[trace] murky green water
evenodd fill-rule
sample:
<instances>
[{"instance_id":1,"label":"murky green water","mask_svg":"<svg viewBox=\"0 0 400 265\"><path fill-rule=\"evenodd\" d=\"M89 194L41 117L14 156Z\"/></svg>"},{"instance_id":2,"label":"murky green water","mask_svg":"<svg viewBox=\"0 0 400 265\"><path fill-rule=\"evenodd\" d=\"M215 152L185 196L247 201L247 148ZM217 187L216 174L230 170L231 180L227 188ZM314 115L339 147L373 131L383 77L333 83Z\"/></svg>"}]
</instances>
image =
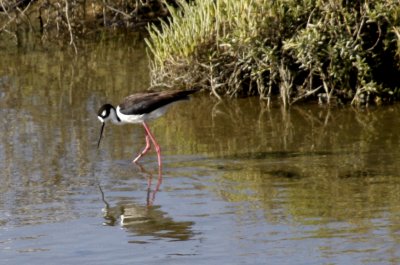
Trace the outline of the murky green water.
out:
<instances>
[{"instance_id":1,"label":"murky green water","mask_svg":"<svg viewBox=\"0 0 400 265\"><path fill-rule=\"evenodd\" d=\"M150 124L162 148L164 163L163 182L158 193L154 192L157 175L157 157L153 151L144 157L140 168L130 162L144 145L142 126L107 127L100 151L96 147L100 126L96 116L97 108L107 101L116 103L126 95L147 88L149 81L144 44L126 45L112 41L88 46L77 58L66 52L46 50L35 46L23 50L3 49L0 54L0 263L5 264L136 264L400 264L400 105L360 110L349 108L327 108L316 106L295 106L289 112L276 107L269 109L255 98L218 102L204 94L199 94L190 101L174 105L164 117ZM147 181L153 175L152 191L147 192Z\"/></svg>"}]
</instances>

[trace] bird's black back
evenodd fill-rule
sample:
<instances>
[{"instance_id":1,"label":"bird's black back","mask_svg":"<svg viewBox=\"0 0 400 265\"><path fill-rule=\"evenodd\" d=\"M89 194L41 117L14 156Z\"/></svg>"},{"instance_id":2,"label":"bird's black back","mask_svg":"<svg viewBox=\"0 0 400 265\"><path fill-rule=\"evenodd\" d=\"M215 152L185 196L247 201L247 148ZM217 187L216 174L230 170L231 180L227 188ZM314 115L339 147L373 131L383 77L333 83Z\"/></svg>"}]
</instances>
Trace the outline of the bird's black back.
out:
<instances>
[{"instance_id":1,"label":"bird's black back","mask_svg":"<svg viewBox=\"0 0 400 265\"><path fill-rule=\"evenodd\" d=\"M199 90L194 89L192 90L168 91L157 92L143 93L134 94L129 96L124 99L123 103L119 105L121 113L127 115L135 115L146 114L176 101L188 99L188 95L189 95Z\"/></svg>"}]
</instances>

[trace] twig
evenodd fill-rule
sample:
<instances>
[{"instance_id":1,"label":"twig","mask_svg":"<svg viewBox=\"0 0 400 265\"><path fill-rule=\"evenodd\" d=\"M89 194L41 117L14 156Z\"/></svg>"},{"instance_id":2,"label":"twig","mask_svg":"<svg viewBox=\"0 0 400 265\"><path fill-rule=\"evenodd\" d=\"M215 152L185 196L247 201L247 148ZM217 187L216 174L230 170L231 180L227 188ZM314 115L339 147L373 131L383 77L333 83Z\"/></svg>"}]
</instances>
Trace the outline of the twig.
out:
<instances>
[{"instance_id":1,"label":"twig","mask_svg":"<svg viewBox=\"0 0 400 265\"><path fill-rule=\"evenodd\" d=\"M367 49L368 51L372 51L378 44L381 38L382 33L381 26L380 28L379 24L377 24L378 28L378 31L379 35L376 41L373 46Z\"/></svg>"},{"instance_id":2,"label":"twig","mask_svg":"<svg viewBox=\"0 0 400 265\"><path fill-rule=\"evenodd\" d=\"M0 6L1 6L3 11L9 18L10 20L12 18L8 12L6 6L5 8L3 0L0 0Z\"/></svg>"},{"instance_id":3,"label":"twig","mask_svg":"<svg viewBox=\"0 0 400 265\"><path fill-rule=\"evenodd\" d=\"M322 86L318 86L318 87L310 91L309 91L306 93L292 100L291 104L292 104L298 101L311 95L317 92Z\"/></svg>"},{"instance_id":4,"label":"twig","mask_svg":"<svg viewBox=\"0 0 400 265\"><path fill-rule=\"evenodd\" d=\"M16 19L16 16L15 16L11 18L10 18L7 23L6 22L4 26L0 28L0 32L5 31L5 28L12 22Z\"/></svg>"},{"instance_id":5,"label":"twig","mask_svg":"<svg viewBox=\"0 0 400 265\"><path fill-rule=\"evenodd\" d=\"M132 19L132 16L122 11L112 7L113 6L110 6L104 2L103 1L103 5L109 9L117 13L121 14L126 17L130 19Z\"/></svg>"},{"instance_id":6,"label":"twig","mask_svg":"<svg viewBox=\"0 0 400 265\"><path fill-rule=\"evenodd\" d=\"M68 0L65 0L65 12L68 28L70 35L70 42L69 44L73 46L75 51L75 54L78 54L76 45L74 41L74 35L73 37L72 27L70 23L69 16L68 10L69 12Z\"/></svg>"},{"instance_id":7,"label":"twig","mask_svg":"<svg viewBox=\"0 0 400 265\"><path fill-rule=\"evenodd\" d=\"M209 69L210 71L210 79L209 77L210 82L211 90L214 95L219 99L217 100L222 100L221 96L217 93L216 88L220 86L221 85L215 84L215 78L213 76L213 67L211 64Z\"/></svg>"},{"instance_id":8,"label":"twig","mask_svg":"<svg viewBox=\"0 0 400 265\"><path fill-rule=\"evenodd\" d=\"M16 11L17 9L19 13L24 17L26 17L28 22L31 29L33 29L33 26L30 19L28 15L25 14L26 10L27 11L31 4L31 0L26 7L22 10L18 7L16 7Z\"/></svg>"}]
</instances>

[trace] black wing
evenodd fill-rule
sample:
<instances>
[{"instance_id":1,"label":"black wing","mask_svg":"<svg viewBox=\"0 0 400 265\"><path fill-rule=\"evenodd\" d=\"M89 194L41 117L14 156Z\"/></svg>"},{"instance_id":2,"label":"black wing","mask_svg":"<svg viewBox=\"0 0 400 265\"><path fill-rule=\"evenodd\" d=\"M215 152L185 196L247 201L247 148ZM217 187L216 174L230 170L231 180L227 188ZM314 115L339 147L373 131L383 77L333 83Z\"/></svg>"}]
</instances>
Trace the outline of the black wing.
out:
<instances>
[{"instance_id":1,"label":"black wing","mask_svg":"<svg viewBox=\"0 0 400 265\"><path fill-rule=\"evenodd\" d=\"M120 113L127 115L135 115L146 114L176 101L188 99L188 95L194 93L199 90L195 89L193 90L169 91L155 92L134 94L129 96L125 98L123 103L120 106Z\"/></svg>"}]
</instances>

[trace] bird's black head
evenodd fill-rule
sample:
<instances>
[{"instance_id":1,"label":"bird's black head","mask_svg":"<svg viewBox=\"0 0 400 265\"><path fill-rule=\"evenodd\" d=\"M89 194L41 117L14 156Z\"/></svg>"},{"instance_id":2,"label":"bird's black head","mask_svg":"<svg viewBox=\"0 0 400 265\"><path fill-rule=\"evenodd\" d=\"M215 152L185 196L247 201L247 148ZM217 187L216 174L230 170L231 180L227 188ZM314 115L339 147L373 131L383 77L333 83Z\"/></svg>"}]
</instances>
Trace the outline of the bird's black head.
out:
<instances>
[{"instance_id":1,"label":"bird's black head","mask_svg":"<svg viewBox=\"0 0 400 265\"><path fill-rule=\"evenodd\" d=\"M97 115L99 120L104 123L105 122L109 119L111 114L111 110L115 108L110 104L104 104L98 111Z\"/></svg>"},{"instance_id":2,"label":"bird's black head","mask_svg":"<svg viewBox=\"0 0 400 265\"><path fill-rule=\"evenodd\" d=\"M102 128L101 126L100 136L98 142L98 148L99 148L102 137L103 132L105 124L106 121L110 119L111 119L111 111L115 108L110 104L104 104L98 111L97 116L98 114L98 118L102 123Z\"/></svg>"}]
</instances>

